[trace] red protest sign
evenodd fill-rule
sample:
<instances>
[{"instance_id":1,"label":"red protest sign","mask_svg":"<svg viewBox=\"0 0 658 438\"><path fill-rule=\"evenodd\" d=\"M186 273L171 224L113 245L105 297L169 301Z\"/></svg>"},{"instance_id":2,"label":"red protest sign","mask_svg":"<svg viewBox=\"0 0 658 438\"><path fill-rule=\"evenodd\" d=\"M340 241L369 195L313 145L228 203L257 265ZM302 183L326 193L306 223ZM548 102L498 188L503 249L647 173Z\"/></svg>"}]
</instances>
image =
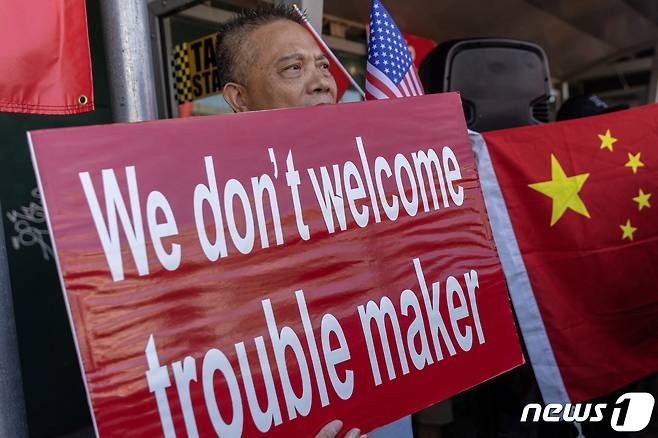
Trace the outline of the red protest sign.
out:
<instances>
[{"instance_id":1,"label":"red protest sign","mask_svg":"<svg viewBox=\"0 0 658 438\"><path fill-rule=\"evenodd\" d=\"M31 132L31 142L98 433L102 436L252 436L263 432L272 437L312 436L328 421L335 418L366 431L415 411L523 363L504 282L490 231L457 93L405 99L143 123Z\"/></svg>"}]
</instances>

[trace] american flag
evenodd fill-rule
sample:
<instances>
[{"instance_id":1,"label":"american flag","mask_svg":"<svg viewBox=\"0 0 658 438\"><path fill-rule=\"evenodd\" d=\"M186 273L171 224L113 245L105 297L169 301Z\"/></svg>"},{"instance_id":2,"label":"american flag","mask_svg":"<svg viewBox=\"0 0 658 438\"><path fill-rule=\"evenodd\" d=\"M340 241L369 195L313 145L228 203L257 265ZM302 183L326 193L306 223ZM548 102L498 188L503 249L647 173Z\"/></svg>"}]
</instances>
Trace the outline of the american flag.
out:
<instances>
[{"instance_id":1,"label":"american flag","mask_svg":"<svg viewBox=\"0 0 658 438\"><path fill-rule=\"evenodd\" d=\"M405 39L387 11L379 0L372 0L370 19L370 36L368 44L368 52L366 82L366 99L370 100L423 95L423 89L414 67Z\"/></svg>"}]
</instances>

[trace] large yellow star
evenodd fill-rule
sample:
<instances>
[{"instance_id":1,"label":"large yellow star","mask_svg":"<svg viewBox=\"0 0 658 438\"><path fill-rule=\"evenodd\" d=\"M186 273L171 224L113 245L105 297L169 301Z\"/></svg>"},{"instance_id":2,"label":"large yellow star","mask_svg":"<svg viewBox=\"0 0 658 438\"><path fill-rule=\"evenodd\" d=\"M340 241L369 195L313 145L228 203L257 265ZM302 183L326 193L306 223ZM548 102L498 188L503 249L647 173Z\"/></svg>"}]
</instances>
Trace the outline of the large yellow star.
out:
<instances>
[{"instance_id":1,"label":"large yellow star","mask_svg":"<svg viewBox=\"0 0 658 438\"><path fill-rule=\"evenodd\" d=\"M552 207L551 221L550 225L553 226L563 215L568 208L580 214L589 218L590 216L586 207L578 194L589 176L589 173L581 174L575 176L567 177L556 157L551 153L551 180L532 184L529 184L529 187L551 198L553 202Z\"/></svg>"},{"instance_id":2,"label":"large yellow star","mask_svg":"<svg viewBox=\"0 0 658 438\"><path fill-rule=\"evenodd\" d=\"M623 240L627 238L632 241L633 239L633 233L638 230L637 229L637 228L632 226L630 220L629 218L626 223L626 224L618 226L622 229L623 234L622 236L622 240Z\"/></svg>"},{"instance_id":3,"label":"large yellow star","mask_svg":"<svg viewBox=\"0 0 658 438\"><path fill-rule=\"evenodd\" d=\"M629 167L632 168L633 173L636 174L637 172L638 167L642 167L646 166L640 161L640 157L641 153L639 151L637 154L633 155L630 153L628 153L628 157L629 161L625 164L625 167Z\"/></svg>"},{"instance_id":4,"label":"large yellow star","mask_svg":"<svg viewBox=\"0 0 658 438\"><path fill-rule=\"evenodd\" d=\"M650 193L644 193L642 189L640 187L638 197L631 198L634 199L632 200L638 203L638 210L640 211L645 207L651 207L651 206L648 200L653 195Z\"/></svg>"},{"instance_id":5,"label":"large yellow star","mask_svg":"<svg viewBox=\"0 0 658 438\"><path fill-rule=\"evenodd\" d=\"M601 141L600 149L608 148L611 151L613 151L613 145L617 140L616 138L612 137L610 130L608 129L604 135L598 134L598 136Z\"/></svg>"}]
</instances>

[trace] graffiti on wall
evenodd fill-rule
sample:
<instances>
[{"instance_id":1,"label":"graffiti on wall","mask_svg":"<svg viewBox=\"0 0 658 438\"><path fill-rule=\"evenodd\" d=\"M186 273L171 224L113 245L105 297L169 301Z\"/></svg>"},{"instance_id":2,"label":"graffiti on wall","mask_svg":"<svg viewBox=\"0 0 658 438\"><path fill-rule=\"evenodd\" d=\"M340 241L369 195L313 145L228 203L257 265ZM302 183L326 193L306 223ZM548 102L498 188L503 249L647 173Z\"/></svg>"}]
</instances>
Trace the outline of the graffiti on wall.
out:
<instances>
[{"instance_id":1,"label":"graffiti on wall","mask_svg":"<svg viewBox=\"0 0 658 438\"><path fill-rule=\"evenodd\" d=\"M49 260L53 257L53 253L48 232L45 212L42 206L40 194L38 188L34 188L31 193L32 199L29 204L7 212L6 216L13 228L8 236L9 241L15 250L19 250L24 247L38 246L45 260Z\"/></svg>"}]
</instances>

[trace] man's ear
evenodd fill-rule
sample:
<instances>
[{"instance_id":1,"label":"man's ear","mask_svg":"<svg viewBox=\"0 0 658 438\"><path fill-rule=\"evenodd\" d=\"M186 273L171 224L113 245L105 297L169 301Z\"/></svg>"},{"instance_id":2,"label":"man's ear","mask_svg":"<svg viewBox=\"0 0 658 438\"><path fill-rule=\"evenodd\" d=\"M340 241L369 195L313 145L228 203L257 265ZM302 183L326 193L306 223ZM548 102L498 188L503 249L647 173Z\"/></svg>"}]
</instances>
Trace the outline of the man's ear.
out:
<instances>
[{"instance_id":1,"label":"man's ear","mask_svg":"<svg viewBox=\"0 0 658 438\"><path fill-rule=\"evenodd\" d=\"M223 89L223 95L225 100L229 105L236 113L249 111L246 98L246 92L245 88L241 85L233 82L228 82Z\"/></svg>"}]
</instances>

